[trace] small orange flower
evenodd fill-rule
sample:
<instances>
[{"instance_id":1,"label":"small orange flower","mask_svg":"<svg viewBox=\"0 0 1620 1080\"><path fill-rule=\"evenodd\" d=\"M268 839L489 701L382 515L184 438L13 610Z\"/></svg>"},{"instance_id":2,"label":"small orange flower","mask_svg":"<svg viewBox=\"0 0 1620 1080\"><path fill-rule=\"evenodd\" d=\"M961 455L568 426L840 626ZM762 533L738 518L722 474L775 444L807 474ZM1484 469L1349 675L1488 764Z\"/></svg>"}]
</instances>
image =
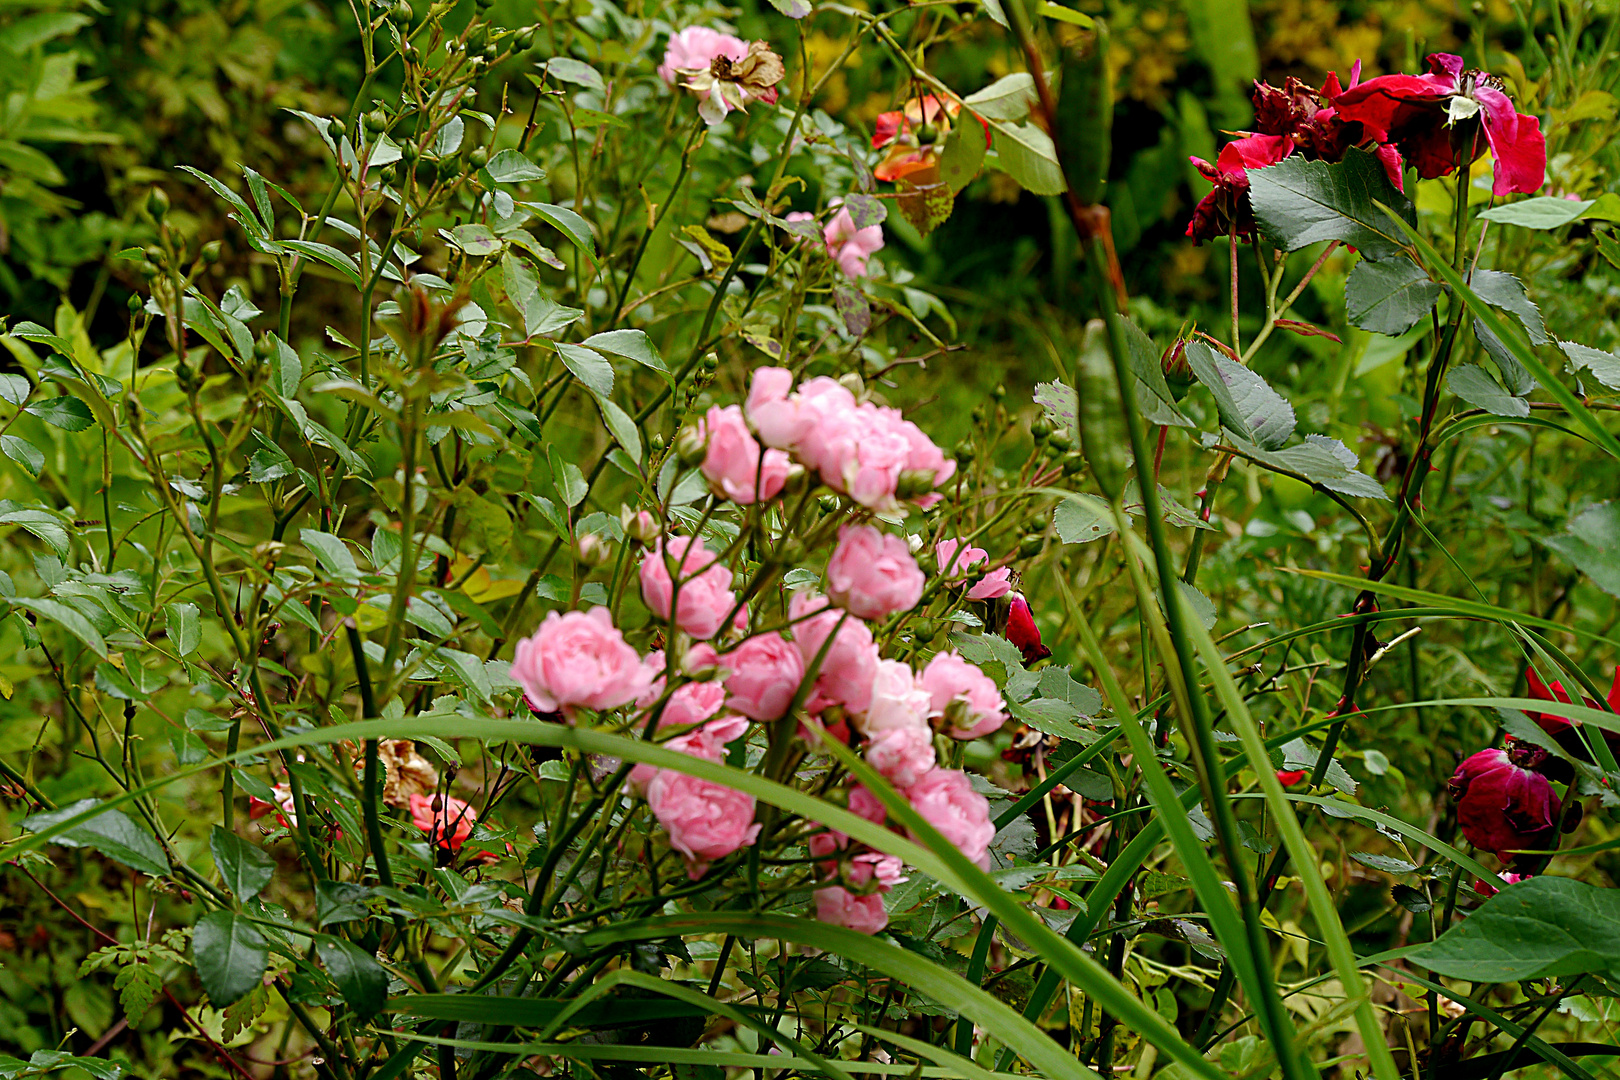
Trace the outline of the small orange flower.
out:
<instances>
[{"instance_id":1,"label":"small orange flower","mask_svg":"<svg viewBox=\"0 0 1620 1080\"><path fill-rule=\"evenodd\" d=\"M962 103L954 98L942 102L936 95L925 95L906 102L903 109L883 113L876 120L872 142L873 149L890 148L873 175L881 181L892 182L933 167L945 136L962 108ZM990 139L989 127L985 124L987 147Z\"/></svg>"}]
</instances>

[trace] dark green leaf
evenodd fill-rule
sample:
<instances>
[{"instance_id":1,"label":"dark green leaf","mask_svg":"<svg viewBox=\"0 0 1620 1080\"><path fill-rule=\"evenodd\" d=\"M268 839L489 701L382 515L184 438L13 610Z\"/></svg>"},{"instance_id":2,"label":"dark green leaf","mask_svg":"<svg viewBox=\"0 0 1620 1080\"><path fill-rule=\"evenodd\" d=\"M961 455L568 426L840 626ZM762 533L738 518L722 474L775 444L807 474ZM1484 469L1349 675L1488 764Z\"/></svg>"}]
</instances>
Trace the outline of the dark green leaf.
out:
<instances>
[{"instance_id":1,"label":"dark green leaf","mask_svg":"<svg viewBox=\"0 0 1620 1080\"><path fill-rule=\"evenodd\" d=\"M1471 321L1476 336L1500 374L1502 384L1515 396L1527 396L1536 386L1535 380L1507 347L1482 323L1476 318Z\"/></svg>"},{"instance_id":2,"label":"dark green leaf","mask_svg":"<svg viewBox=\"0 0 1620 1080\"><path fill-rule=\"evenodd\" d=\"M182 656L187 656L196 650L200 644L201 634L198 608L195 604L180 602L169 604L166 609L167 627L170 640L174 645L177 652Z\"/></svg>"},{"instance_id":3,"label":"dark green leaf","mask_svg":"<svg viewBox=\"0 0 1620 1080\"><path fill-rule=\"evenodd\" d=\"M1347 277L1345 291L1348 320L1359 328L1393 337L1402 334L1427 315L1437 301L1442 290L1418 265L1405 257L1379 262L1361 259Z\"/></svg>"},{"instance_id":4,"label":"dark green leaf","mask_svg":"<svg viewBox=\"0 0 1620 1080\"><path fill-rule=\"evenodd\" d=\"M124 672L109 663L104 662L96 665L94 677L95 685L98 691L106 695L125 701L142 701L146 696L138 692Z\"/></svg>"},{"instance_id":5,"label":"dark green leaf","mask_svg":"<svg viewBox=\"0 0 1620 1080\"><path fill-rule=\"evenodd\" d=\"M257 895L272 878L275 871L275 862L266 852L234 833L215 824L210 835L210 850L225 885L240 901L245 901Z\"/></svg>"},{"instance_id":6,"label":"dark green leaf","mask_svg":"<svg viewBox=\"0 0 1620 1080\"><path fill-rule=\"evenodd\" d=\"M52 425L71 432L79 431L89 428L94 422L90 408L82 401L69 395L34 402L24 410Z\"/></svg>"},{"instance_id":7,"label":"dark green leaf","mask_svg":"<svg viewBox=\"0 0 1620 1080\"><path fill-rule=\"evenodd\" d=\"M1599 383L1611 390L1620 390L1620 358L1613 354L1573 342L1559 341L1559 346L1568 359L1570 370L1576 373L1586 372Z\"/></svg>"},{"instance_id":8,"label":"dark green leaf","mask_svg":"<svg viewBox=\"0 0 1620 1080\"><path fill-rule=\"evenodd\" d=\"M17 598L10 601L14 606L23 608L59 624L77 637L96 654L104 659L108 656L107 644L95 627L77 610L57 601L43 598L37 599Z\"/></svg>"},{"instance_id":9,"label":"dark green leaf","mask_svg":"<svg viewBox=\"0 0 1620 1080\"><path fill-rule=\"evenodd\" d=\"M1466 364L1452 370L1448 375L1447 384L1454 394L1466 402L1496 415L1521 418L1530 415L1529 403L1523 398L1512 395L1505 391L1492 375L1479 364Z\"/></svg>"},{"instance_id":10,"label":"dark green leaf","mask_svg":"<svg viewBox=\"0 0 1620 1080\"><path fill-rule=\"evenodd\" d=\"M1593 583L1612 595L1620 597L1620 500L1597 504L1570 518L1567 532L1543 539L1543 543L1558 553L1588 576Z\"/></svg>"},{"instance_id":11,"label":"dark green leaf","mask_svg":"<svg viewBox=\"0 0 1620 1080\"><path fill-rule=\"evenodd\" d=\"M167 876L171 869L166 856L156 839L119 810L107 810L75 826L55 838L57 843L72 847L90 847L136 870L154 877ZM37 832L91 809L98 803L96 799L85 799L50 812L33 815L22 822L23 828Z\"/></svg>"},{"instance_id":12,"label":"dark green leaf","mask_svg":"<svg viewBox=\"0 0 1620 1080\"><path fill-rule=\"evenodd\" d=\"M1275 450L1281 447L1293 433L1296 421L1292 406L1253 371L1216 352L1202 341L1193 340L1186 344L1185 355L1194 373L1214 398L1224 426L1267 450Z\"/></svg>"},{"instance_id":13,"label":"dark green leaf","mask_svg":"<svg viewBox=\"0 0 1620 1080\"><path fill-rule=\"evenodd\" d=\"M563 233L589 259L595 255L594 239L588 224L582 217L572 210L558 205L539 203L523 203L522 205L533 212Z\"/></svg>"},{"instance_id":14,"label":"dark green leaf","mask_svg":"<svg viewBox=\"0 0 1620 1080\"><path fill-rule=\"evenodd\" d=\"M37 478L44 466L44 454L31 443L17 436L8 434L0 437L0 452L16 463L32 476Z\"/></svg>"},{"instance_id":15,"label":"dark green leaf","mask_svg":"<svg viewBox=\"0 0 1620 1080\"><path fill-rule=\"evenodd\" d=\"M1341 163L1331 164L1320 160L1308 161L1297 155L1248 173L1251 203L1262 231L1276 245L1289 252L1325 240L1339 240L1357 248L1368 259L1389 259L1401 251L1400 229L1374 201L1390 207L1409 221L1416 221L1412 203L1392 185L1381 164L1369 152L1351 148Z\"/></svg>"},{"instance_id":16,"label":"dark green leaf","mask_svg":"<svg viewBox=\"0 0 1620 1080\"><path fill-rule=\"evenodd\" d=\"M1409 962L1448 977L1488 983L1499 983L1541 978L1564 978L1590 972L1613 976L1620 968L1620 890L1595 886L1568 878L1537 876L1504 888L1435 941L1407 954Z\"/></svg>"},{"instance_id":17,"label":"dark green leaf","mask_svg":"<svg viewBox=\"0 0 1620 1080\"><path fill-rule=\"evenodd\" d=\"M237 913L227 910L216 910L204 916L195 925L192 940L194 965L212 1006L221 1008L239 999L260 984L268 962L266 941L260 932Z\"/></svg>"},{"instance_id":18,"label":"dark green leaf","mask_svg":"<svg viewBox=\"0 0 1620 1080\"><path fill-rule=\"evenodd\" d=\"M1146 334L1129 319L1121 319L1121 328L1129 351L1130 367L1136 377L1135 392L1136 405L1143 418L1151 424L1192 427L1194 423L1182 414L1170 389L1161 364L1160 352Z\"/></svg>"},{"instance_id":19,"label":"dark green leaf","mask_svg":"<svg viewBox=\"0 0 1620 1080\"><path fill-rule=\"evenodd\" d=\"M369 912L365 902L372 892L369 888L353 883L328 881L319 881L316 887L317 924L322 927L335 923L366 918Z\"/></svg>"},{"instance_id":20,"label":"dark green leaf","mask_svg":"<svg viewBox=\"0 0 1620 1080\"><path fill-rule=\"evenodd\" d=\"M361 1022L366 1022L383 1008L387 995L388 975L374 957L347 940L331 937L322 937L317 940L317 947L322 963L337 986L345 1002L354 1012Z\"/></svg>"},{"instance_id":21,"label":"dark green leaf","mask_svg":"<svg viewBox=\"0 0 1620 1080\"><path fill-rule=\"evenodd\" d=\"M1363 852L1351 852L1349 857L1369 867L1389 874L1405 874L1414 872L1418 869L1417 865L1407 860L1395 857Z\"/></svg>"},{"instance_id":22,"label":"dark green leaf","mask_svg":"<svg viewBox=\"0 0 1620 1080\"><path fill-rule=\"evenodd\" d=\"M1552 339L1547 333L1539 309L1528 296L1523 282L1511 273L1492 270L1475 270L1470 280L1471 287L1477 295L1488 303L1510 313L1518 319L1534 345L1548 344Z\"/></svg>"},{"instance_id":23,"label":"dark green leaf","mask_svg":"<svg viewBox=\"0 0 1620 1080\"><path fill-rule=\"evenodd\" d=\"M1233 444L1245 457L1281 470L1294 473L1346 496L1388 500L1389 496L1378 482L1357 469L1358 461L1356 454L1338 440L1310 434L1305 443L1277 451L1269 451L1238 438L1232 440Z\"/></svg>"}]
</instances>

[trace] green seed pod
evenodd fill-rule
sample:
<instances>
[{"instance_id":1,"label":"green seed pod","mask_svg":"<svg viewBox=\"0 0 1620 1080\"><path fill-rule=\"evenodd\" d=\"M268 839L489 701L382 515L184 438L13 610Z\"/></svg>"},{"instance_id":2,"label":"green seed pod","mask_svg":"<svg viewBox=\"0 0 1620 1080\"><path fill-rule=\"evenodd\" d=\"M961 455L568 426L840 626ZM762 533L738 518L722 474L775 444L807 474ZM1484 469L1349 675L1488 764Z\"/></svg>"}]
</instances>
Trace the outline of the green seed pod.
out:
<instances>
[{"instance_id":1,"label":"green seed pod","mask_svg":"<svg viewBox=\"0 0 1620 1080\"><path fill-rule=\"evenodd\" d=\"M1039 554L1044 544L1044 535L1032 534L1022 538L1019 545L1019 552L1022 557L1029 558Z\"/></svg>"},{"instance_id":2,"label":"green seed pod","mask_svg":"<svg viewBox=\"0 0 1620 1080\"><path fill-rule=\"evenodd\" d=\"M975 456L975 450L970 440L964 440L956 446L953 455L961 465L965 465L972 461Z\"/></svg>"},{"instance_id":3,"label":"green seed pod","mask_svg":"<svg viewBox=\"0 0 1620 1080\"><path fill-rule=\"evenodd\" d=\"M275 343L269 334L264 334L255 342L253 352L255 357L261 361L269 361L276 351Z\"/></svg>"},{"instance_id":4,"label":"green seed pod","mask_svg":"<svg viewBox=\"0 0 1620 1080\"><path fill-rule=\"evenodd\" d=\"M334 118L329 123L327 129L329 135L335 140L342 138L346 133L346 126L342 120Z\"/></svg>"},{"instance_id":5,"label":"green seed pod","mask_svg":"<svg viewBox=\"0 0 1620 1080\"><path fill-rule=\"evenodd\" d=\"M1114 107L1113 90L1107 61L1109 38L1104 20L1096 19L1093 34L1064 49L1062 63L1061 86L1055 119L1059 161L1077 199L1083 205L1094 205L1102 200L1110 160L1112 119Z\"/></svg>"},{"instance_id":6,"label":"green seed pod","mask_svg":"<svg viewBox=\"0 0 1620 1080\"><path fill-rule=\"evenodd\" d=\"M156 220L161 221L166 215L170 207L170 201L165 191L159 187L154 187L150 191L146 201L146 209L149 215Z\"/></svg>"},{"instance_id":7,"label":"green seed pod","mask_svg":"<svg viewBox=\"0 0 1620 1080\"><path fill-rule=\"evenodd\" d=\"M383 133L389 128L389 117L380 107L366 112L363 117L363 124L366 130L372 133Z\"/></svg>"},{"instance_id":8,"label":"green seed pod","mask_svg":"<svg viewBox=\"0 0 1620 1080\"><path fill-rule=\"evenodd\" d=\"M1061 462L1061 469L1065 476L1074 477L1084 472L1087 460L1078 452L1070 452L1064 456Z\"/></svg>"},{"instance_id":9,"label":"green seed pod","mask_svg":"<svg viewBox=\"0 0 1620 1080\"><path fill-rule=\"evenodd\" d=\"M398 0L391 9L392 18L398 23L409 23L413 17L413 10L407 0Z\"/></svg>"},{"instance_id":10,"label":"green seed pod","mask_svg":"<svg viewBox=\"0 0 1620 1080\"><path fill-rule=\"evenodd\" d=\"M384 184L393 184L397 177L397 171L393 165L389 165L383 167L379 172L379 180Z\"/></svg>"},{"instance_id":11,"label":"green seed pod","mask_svg":"<svg viewBox=\"0 0 1620 1080\"><path fill-rule=\"evenodd\" d=\"M200 257L204 263L211 265L218 262L222 254L222 242L216 239L203 245L200 252Z\"/></svg>"},{"instance_id":12,"label":"green seed pod","mask_svg":"<svg viewBox=\"0 0 1620 1080\"><path fill-rule=\"evenodd\" d=\"M474 169L482 168L487 164L489 157L488 151L484 147L479 147L472 150L469 155L469 163Z\"/></svg>"},{"instance_id":13,"label":"green seed pod","mask_svg":"<svg viewBox=\"0 0 1620 1080\"><path fill-rule=\"evenodd\" d=\"M986 410L982 404L973 407L970 414L972 422L975 426L983 426L986 418Z\"/></svg>"},{"instance_id":14,"label":"green seed pod","mask_svg":"<svg viewBox=\"0 0 1620 1080\"><path fill-rule=\"evenodd\" d=\"M1076 364L1076 380L1079 403L1079 432L1082 451L1103 494L1111 500L1116 499L1124 488L1129 443L1115 370L1108 349L1105 324L1101 320L1091 320L1086 327L1084 343Z\"/></svg>"},{"instance_id":15,"label":"green seed pod","mask_svg":"<svg viewBox=\"0 0 1620 1080\"><path fill-rule=\"evenodd\" d=\"M1030 428L1032 439L1038 443L1047 440L1053 433L1052 426L1042 417L1032 422Z\"/></svg>"},{"instance_id":16,"label":"green seed pod","mask_svg":"<svg viewBox=\"0 0 1620 1080\"><path fill-rule=\"evenodd\" d=\"M409 142L402 142L399 146L402 161L409 167L413 165L417 160L419 156L419 149L415 143Z\"/></svg>"},{"instance_id":17,"label":"green seed pod","mask_svg":"<svg viewBox=\"0 0 1620 1080\"><path fill-rule=\"evenodd\" d=\"M399 49L400 55L406 63L415 64L419 62L420 58L420 50L411 42L407 40L402 42Z\"/></svg>"},{"instance_id":18,"label":"green seed pod","mask_svg":"<svg viewBox=\"0 0 1620 1080\"><path fill-rule=\"evenodd\" d=\"M534 40L534 32L532 28L525 28L518 32L515 38L515 45L518 50L526 50L532 47Z\"/></svg>"},{"instance_id":19,"label":"green seed pod","mask_svg":"<svg viewBox=\"0 0 1620 1080\"><path fill-rule=\"evenodd\" d=\"M1071 432L1062 428L1058 428L1049 432L1048 443L1053 451L1061 453L1072 448L1074 443L1073 436Z\"/></svg>"},{"instance_id":20,"label":"green seed pod","mask_svg":"<svg viewBox=\"0 0 1620 1080\"><path fill-rule=\"evenodd\" d=\"M839 507L839 500L837 496L833 494L824 494L818 498L817 503L824 512L831 513L837 511Z\"/></svg>"}]
</instances>

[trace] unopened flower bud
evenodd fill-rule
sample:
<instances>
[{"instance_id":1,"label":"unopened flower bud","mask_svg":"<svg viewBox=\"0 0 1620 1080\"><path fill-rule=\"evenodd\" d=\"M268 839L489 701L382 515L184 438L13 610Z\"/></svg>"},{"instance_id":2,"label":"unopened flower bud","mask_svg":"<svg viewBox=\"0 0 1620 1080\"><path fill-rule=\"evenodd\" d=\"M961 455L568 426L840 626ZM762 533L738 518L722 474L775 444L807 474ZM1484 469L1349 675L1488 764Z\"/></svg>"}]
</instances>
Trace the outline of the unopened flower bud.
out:
<instances>
[{"instance_id":1,"label":"unopened flower bud","mask_svg":"<svg viewBox=\"0 0 1620 1080\"><path fill-rule=\"evenodd\" d=\"M720 364L716 352L710 351L703 356L700 362L700 367L707 372L715 372Z\"/></svg>"},{"instance_id":2,"label":"unopened flower bud","mask_svg":"<svg viewBox=\"0 0 1620 1080\"><path fill-rule=\"evenodd\" d=\"M413 16L413 11L411 5L405 0L399 0L393 5L391 14L395 22L409 22Z\"/></svg>"},{"instance_id":3,"label":"unopened flower bud","mask_svg":"<svg viewBox=\"0 0 1620 1080\"><path fill-rule=\"evenodd\" d=\"M516 48L520 50L526 50L533 46L534 34L532 28L526 28L518 32L514 40Z\"/></svg>"},{"instance_id":4,"label":"unopened flower bud","mask_svg":"<svg viewBox=\"0 0 1620 1080\"><path fill-rule=\"evenodd\" d=\"M645 545L649 544L659 536L661 531L657 520L650 512L643 510L637 511L626 505L622 505L619 517L622 526L627 536Z\"/></svg>"},{"instance_id":5,"label":"unopened flower bud","mask_svg":"<svg viewBox=\"0 0 1620 1080\"><path fill-rule=\"evenodd\" d=\"M1031 423L1030 430L1032 438L1038 443L1046 440L1052 435L1053 431L1052 426L1043 419L1037 419Z\"/></svg>"},{"instance_id":6,"label":"unopened flower bud","mask_svg":"<svg viewBox=\"0 0 1620 1080\"><path fill-rule=\"evenodd\" d=\"M203 262L210 265L217 263L222 255L222 242L216 239L203 245L200 251L200 257Z\"/></svg>"},{"instance_id":7,"label":"unopened flower bud","mask_svg":"<svg viewBox=\"0 0 1620 1080\"><path fill-rule=\"evenodd\" d=\"M998 383L991 392L992 399L998 403L1004 400L1007 392L1004 385Z\"/></svg>"},{"instance_id":8,"label":"unopened flower bud","mask_svg":"<svg viewBox=\"0 0 1620 1080\"><path fill-rule=\"evenodd\" d=\"M489 157L487 150L481 147L473 149L469 155L469 162L474 169L482 168L487 164Z\"/></svg>"},{"instance_id":9,"label":"unopened flower bud","mask_svg":"<svg viewBox=\"0 0 1620 1080\"><path fill-rule=\"evenodd\" d=\"M1023 537L1019 546L1020 555L1027 558L1037 555L1041 550L1044 544L1044 536L1039 534L1031 534Z\"/></svg>"},{"instance_id":10,"label":"unopened flower bud","mask_svg":"<svg viewBox=\"0 0 1620 1080\"><path fill-rule=\"evenodd\" d=\"M664 435L661 433L654 433L650 440L650 443L655 454L661 454L665 448L666 442Z\"/></svg>"},{"instance_id":11,"label":"unopened flower bud","mask_svg":"<svg viewBox=\"0 0 1620 1080\"><path fill-rule=\"evenodd\" d=\"M401 159L409 168L419 158L419 150L416 144L412 142L407 141L401 143L399 147Z\"/></svg>"},{"instance_id":12,"label":"unopened flower bud","mask_svg":"<svg viewBox=\"0 0 1620 1080\"><path fill-rule=\"evenodd\" d=\"M837 381L858 397L864 394L864 382L858 374L851 372L839 376Z\"/></svg>"},{"instance_id":13,"label":"unopened flower bud","mask_svg":"<svg viewBox=\"0 0 1620 1080\"><path fill-rule=\"evenodd\" d=\"M924 123L917 129L917 138L920 145L926 146L934 144L938 140L939 134L939 129L933 124Z\"/></svg>"},{"instance_id":14,"label":"unopened flower bud","mask_svg":"<svg viewBox=\"0 0 1620 1080\"><path fill-rule=\"evenodd\" d=\"M384 184L390 184L394 183L397 177L397 171L393 165L389 165L383 167L379 172L379 180Z\"/></svg>"},{"instance_id":15,"label":"unopened flower bud","mask_svg":"<svg viewBox=\"0 0 1620 1080\"><path fill-rule=\"evenodd\" d=\"M141 296L136 293L131 293L127 301L127 309L131 315L137 315L144 309L144 302Z\"/></svg>"},{"instance_id":16,"label":"unopened flower bud","mask_svg":"<svg viewBox=\"0 0 1620 1080\"><path fill-rule=\"evenodd\" d=\"M1177 339L1161 357L1161 367L1166 378L1173 388L1187 388L1194 380L1194 375L1185 355L1186 339Z\"/></svg>"},{"instance_id":17,"label":"unopened flower bud","mask_svg":"<svg viewBox=\"0 0 1620 1080\"><path fill-rule=\"evenodd\" d=\"M170 208L170 201L165 191L159 187L154 187L149 193L146 203L146 210L155 220L162 220Z\"/></svg>"},{"instance_id":18,"label":"unopened flower bud","mask_svg":"<svg viewBox=\"0 0 1620 1080\"><path fill-rule=\"evenodd\" d=\"M837 496L833 494L824 494L818 498L817 503L824 512L831 513L837 511L839 507L839 501Z\"/></svg>"},{"instance_id":19,"label":"unopened flower bud","mask_svg":"<svg viewBox=\"0 0 1620 1080\"><path fill-rule=\"evenodd\" d=\"M341 119L334 118L328 123L327 130L328 134L335 140L342 138L346 133L346 127L344 123Z\"/></svg>"},{"instance_id":20,"label":"unopened flower bud","mask_svg":"<svg viewBox=\"0 0 1620 1080\"><path fill-rule=\"evenodd\" d=\"M444 157L437 162L437 174L440 181L447 182L458 176L461 170L458 162L453 157Z\"/></svg>"},{"instance_id":21,"label":"unopened flower bud","mask_svg":"<svg viewBox=\"0 0 1620 1080\"><path fill-rule=\"evenodd\" d=\"M1067 476L1075 476L1084 471L1086 464L1084 457L1078 453L1072 452L1064 456L1062 463L1062 472Z\"/></svg>"},{"instance_id":22,"label":"unopened flower bud","mask_svg":"<svg viewBox=\"0 0 1620 1080\"><path fill-rule=\"evenodd\" d=\"M911 554L916 555L922 550L925 544L925 539L921 534L913 533L908 533L906 536L907 547Z\"/></svg>"},{"instance_id":23,"label":"unopened flower bud","mask_svg":"<svg viewBox=\"0 0 1620 1080\"><path fill-rule=\"evenodd\" d=\"M387 115L381 108L371 110L364 114L362 121L365 129L374 134L386 131L389 125L389 120Z\"/></svg>"},{"instance_id":24,"label":"unopened flower bud","mask_svg":"<svg viewBox=\"0 0 1620 1080\"><path fill-rule=\"evenodd\" d=\"M903 500L917 498L935 490L935 472L931 469L909 469L901 472L896 487L896 497Z\"/></svg>"},{"instance_id":25,"label":"unopened flower bud","mask_svg":"<svg viewBox=\"0 0 1620 1080\"><path fill-rule=\"evenodd\" d=\"M927 644L931 642L937 637L939 628L935 620L923 618L912 620L911 625L913 639L919 644Z\"/></svg>"},{"instance_id":26,"label":"unopened flower bud","mask_svg":"<svg viewBox=\"0 0 1620 1080\"><path fill-rule=\"evenodd\" d=\"M270 360L276 350L275 343L268 333L260 337L254 344L253 352L255 357L262 362Z\"/></svg>"},{"instance_id":27,"label":"unopened flower bud","mask_svg":"<svg viewBox=\"0 0 1620 1080\"><path fill-rule=\"evenodd\" d=\"M681 465L687 467L694 467L704 460L707 450L707 438L704 432L694 427L689 427L682 430L677 438L675 447L678 460Z\"/></svg>"},{"instance_id":28,"label":"unopened flower bud","mask_svg":"<svg viewBox=\"0 0 1620 1080\"><path fill-rule=\"evenodd\" d=\"M1062 452L1071 449L1074 441L1072 433L1068 430L1063 428L1059 428L1050 432L1048 439L1049 445L1056 451Z\"/></svg>"},{"instance_id":29,"label":"unopened flower bud","mask_svg":"<svg viewBox=\"0 0 1620 1080\"><path fill-rule=\"evenodd\" d=\"M981 404L973 407L970 414L972 422L976 426L983 426L986 416L985 407Z\"/></svg>"},{"instance_id":30,"label":"unopened flower bud","mask_svg":"<svg viewBox=\"0 0 1620 1080\"><path fill-rule=\"evenodd\" d=\"M599 535L594 533L585 533L575 540L575 556L578 562L589 567L599 567L605 564L611 556L610 544Z\"/></svg>"},{"instance_id":31,"label":"unopened flower bud","mask_svg":"<svg viewBox=\"0 0 1620 1080\"><path fill-rule=\"evenodd\" d=\"M970 440L964 440L955 447L954 456L959 463L966 464L972 461L975 455L975 450Z\"/></svg>"}]
</instances>

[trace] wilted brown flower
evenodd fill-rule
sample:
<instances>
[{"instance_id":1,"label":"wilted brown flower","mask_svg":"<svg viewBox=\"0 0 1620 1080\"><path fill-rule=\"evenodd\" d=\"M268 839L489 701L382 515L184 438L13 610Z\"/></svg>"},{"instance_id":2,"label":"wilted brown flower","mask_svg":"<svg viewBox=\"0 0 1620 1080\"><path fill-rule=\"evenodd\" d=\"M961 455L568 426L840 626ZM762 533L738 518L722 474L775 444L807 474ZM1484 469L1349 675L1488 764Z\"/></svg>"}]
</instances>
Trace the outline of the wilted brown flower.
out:
<instances>
[{"instance_id":1,"label":"wilted brown flower","mask_svg":"<svg viewBox=\"0 0 1620 1080\"><path fill-rule=\"evenodd\" d=\"M707 68L679 69L679 73L685 78L683 85L703 97L698 112L709 125L718 125L733 108L746 112L746 103L752 99L773 105L777 99L776 85L785 75L785 67L782 57L772 51L765 41L753 41L744 59L734 60L723 54L714 57Z\"/></svg>"}]
</instances>

